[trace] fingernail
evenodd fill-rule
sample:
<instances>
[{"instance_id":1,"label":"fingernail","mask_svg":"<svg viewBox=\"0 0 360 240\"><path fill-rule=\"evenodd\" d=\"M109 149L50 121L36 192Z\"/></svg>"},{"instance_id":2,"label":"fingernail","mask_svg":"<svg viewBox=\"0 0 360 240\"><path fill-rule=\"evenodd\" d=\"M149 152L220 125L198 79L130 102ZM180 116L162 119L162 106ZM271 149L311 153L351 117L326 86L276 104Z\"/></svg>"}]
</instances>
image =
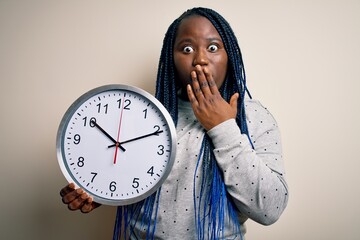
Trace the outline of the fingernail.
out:
<instances>
[{"instance_id":1,"label":"fingernail","mask_svg":"<svg viewBox=\"0 0 360 240\"><path fill-rule=\"evenodd\" d=\"M79 194L81 194L85 192L80 188L75 191Z\"/></svg>"}]
</instances>

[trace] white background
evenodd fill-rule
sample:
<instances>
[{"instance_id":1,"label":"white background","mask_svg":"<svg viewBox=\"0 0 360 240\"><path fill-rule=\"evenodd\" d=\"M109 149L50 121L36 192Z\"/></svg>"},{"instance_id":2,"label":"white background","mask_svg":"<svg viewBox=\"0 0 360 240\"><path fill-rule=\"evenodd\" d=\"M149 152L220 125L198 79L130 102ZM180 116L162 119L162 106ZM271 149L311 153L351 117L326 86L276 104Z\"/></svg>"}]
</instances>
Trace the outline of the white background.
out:
<instances>
[{"instance_id":1,"label":"white background","mask_svg":"<svg viewBox=\"0 0 360 240\"><path fill-rule=\"evenodd\" d=\"M153 93L158 61L163 37L169 24L184 11L194 6L204 6L213 8L223 15L230 23L238 37L246 68L249 88L254 98L259 99L273 114L278 121L282 133L285 163L290 191L290 199L288 207L278 222L268 228L248 220L247 240L359 239L360 225L359 151L360 67L360 0L317 0L287 1L283 0L223 1L182 1L154 0L150 1L90 0L61 1L51 0L0 0L0 84L1 138L0 143L1 163L0 172L1 206L0 223L0 239L95 239L111 239L115 213L115 207L102 207L87 215L69 211L61 202L59 191L66 183L56 160L55 139L58 125L64 112L75 99L88 90L106 84L114 83L131 84Z\"/></svg>"}]
</instances>

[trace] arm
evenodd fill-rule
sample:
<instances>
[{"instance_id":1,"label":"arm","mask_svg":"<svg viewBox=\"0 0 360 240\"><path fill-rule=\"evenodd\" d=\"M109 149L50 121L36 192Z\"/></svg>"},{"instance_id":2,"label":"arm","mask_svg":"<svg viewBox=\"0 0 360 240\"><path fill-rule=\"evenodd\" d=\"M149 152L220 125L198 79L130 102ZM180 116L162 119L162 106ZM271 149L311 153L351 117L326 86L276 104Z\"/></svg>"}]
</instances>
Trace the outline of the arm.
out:
<instances>
[{"instance_id":1,"label":"arm","mask_svg":"<svg viewBox=\"0 0 360 240\"><path fill-rule=\"evenodd\" d=\"M215 148L214 153L219 166L222 170L228 193L231 195L240 212L257 222L266 225L274 223L280 216L287 204L288 198L288 191L286 182L284 178L284 170L282 158L282 153L280 137L280 133L275 120L269 112L257 102L252 101L246 110L249 131L255 149L252 149L251 145L247 136L241 133L234 119L228 120L211 129L208 133L212 140Z\"/></svg>"},{"instance_id":2,"label":"arm","mask_svg":"<svg viewBox=\"0 0 360 240\"><path fill-rule=\"evenodd\" d=\"M275 120L267 110L258 103L252 101L246 109L248 125L249 130L255 149L253 149L247 136L241 133L235 121L237 106L237 102L238 94L234 94L228 103L222 98L218 90L212 75L206 67L196 66L196 70L191 73L192 82L187 87L187 93L195 115L199 121L206 130L211 138L215 148L214 152L218 165L222 169L225 183L227 187L227 191L232 197L240 212L250 218L262 224L267 225L274 223L279 217L287 205L288 193L287 186L284 177L283 163L281 157L281 146L279 129L277 127Z\"/></svg>"}]
</instances>

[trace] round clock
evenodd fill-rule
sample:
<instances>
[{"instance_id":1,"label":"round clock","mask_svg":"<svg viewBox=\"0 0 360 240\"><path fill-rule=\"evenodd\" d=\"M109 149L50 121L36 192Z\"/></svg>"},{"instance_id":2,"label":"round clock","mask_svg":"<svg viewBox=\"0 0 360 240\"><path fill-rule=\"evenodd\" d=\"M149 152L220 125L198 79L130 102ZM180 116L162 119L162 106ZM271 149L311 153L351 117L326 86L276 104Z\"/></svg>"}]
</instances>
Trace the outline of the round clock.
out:
<instances>
[{"instance_id":1,"label":"round clock","mask_svg":"<svg viewBox=\"0 0 360 240\"><path fill-rule=\"evenodd\" d=\"M159 101L150 94L141 89L132 86L122 85L106 85L91 90L79 97L69 108L62 119L58 130L56 146L59 165L65 177L69 182L73 182L89 194L98 203L115 206L132 204L146 198L157 190L169 174L175 158L176 143L176 130L171 116Z\"/></svg>"}]
</instances>

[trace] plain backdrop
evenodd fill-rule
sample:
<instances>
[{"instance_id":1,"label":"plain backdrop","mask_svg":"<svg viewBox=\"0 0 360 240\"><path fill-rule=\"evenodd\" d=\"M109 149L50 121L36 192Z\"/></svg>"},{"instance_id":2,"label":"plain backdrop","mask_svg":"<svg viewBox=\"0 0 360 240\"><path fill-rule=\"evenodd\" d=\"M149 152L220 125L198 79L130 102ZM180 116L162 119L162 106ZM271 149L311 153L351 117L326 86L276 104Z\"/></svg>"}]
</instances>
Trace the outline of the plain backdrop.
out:
<instances>
[{"instance_id":1,"label":"plain backdrop","mask_svg":"<svg viewBox=\"0 0 360 240\"><path fill-rule=\"evenodd\" d=\"M57 128L64 113L73 101L86 91L104 84L117 83L136 85L153 94L158 61L163 38L169 24L189 7L203 6L215 9L229 21L238 38L245 64L249 88L254 98L258 99L273 113L281 129L287 178L290 189L290 200L287 208L278 222L266 227L249 220L247 240L274 240L333 239L352 240L359 239L360 231L359 145L360 72L360 0L288 0L180 1L158 0L145 1L107 0L0 0L0 150L1 156L0 179L0 239L32 239L36 240L85 239L112 239L115 207L102 207L87 215L69 211L61 202L59 191L66 183L57 162L55 144Z\"/></svg>"}]
</instances>

